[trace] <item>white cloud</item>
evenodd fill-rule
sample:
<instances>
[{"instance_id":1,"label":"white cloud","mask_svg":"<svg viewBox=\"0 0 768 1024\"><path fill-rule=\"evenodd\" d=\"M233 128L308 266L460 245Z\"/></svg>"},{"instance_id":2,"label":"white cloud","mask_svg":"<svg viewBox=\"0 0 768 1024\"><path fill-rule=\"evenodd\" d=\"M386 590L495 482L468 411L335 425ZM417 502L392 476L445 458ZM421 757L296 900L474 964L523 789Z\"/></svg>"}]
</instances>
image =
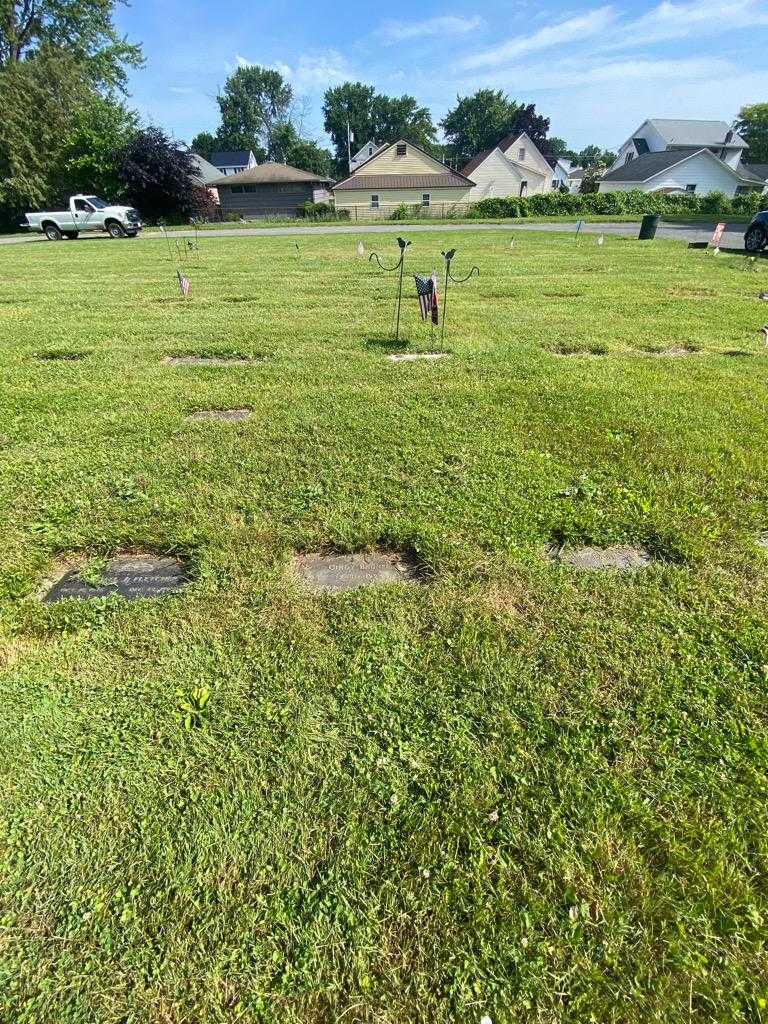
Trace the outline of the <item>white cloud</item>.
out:
<instances>
[{"instance_id":1,"label":"white cloud","mask_svg":"<svg viewBox=\"0 0 768 1024\"><path fill-rule=\"evenodd\" d=\"M330 49L326 51L300 55L293 64L281 61L276 61L266 66L278 71L293 85L297 92L314 92L319 88L325 89L329 85L355 77L355 73L348 64L345 57L337 50ZM236 55L236 63L239 68L251 67L257 63L241 55Z\"/></svg>"},{"instance_id":2,"label":"white cloud","mask_svg":"<svg viewBox=\"0 0 768 1024\"><path fill-rule=\"evenodd\" d=\"M168 90L172 93L183 96L195 94L196 90L190 87L170 86Z\"/></svg>"},{"instance_id":3,"label":"white cloud","mask_svg":"<svg viewBox=\"0 0 768 1024\"><path fill-rule=\"evenodd\" d=\"M603 6L552 25L548 25L529 35L515 37L493 48L470 55L461 62L461 66L467 69L501 65L526 53L543 50L569 43L575 43L605 32L616 18L613 7Z\"/></svg>"},{"instance_id":4,"label":"white cloud","mask_svg":"<svg viewBox=\"0 0 768 1024\"><path fill-rule=\"evenodd\" d=\"M608 43L619 47L643 46L653 43L699 36L723 31L768 24L768 9L754 0L695 0L679 3L664 1L635 20L624 24L618 38Z\"/></svg>"},{"instance_id":5,"label":"white cloud","mask_svg":"<svg viewBox=\"0 0 768 1024\"><path fill-rule=\"evenodd\" d=\"M435 17L417 22L411 21L401 22L390 20L383 23L377 33L386 40L393 42L433 36L445 36L462 35L480 28L484 23L482 18L478 16L468 18L459 16L450 15Z\"/></svg>"}]
</instances>

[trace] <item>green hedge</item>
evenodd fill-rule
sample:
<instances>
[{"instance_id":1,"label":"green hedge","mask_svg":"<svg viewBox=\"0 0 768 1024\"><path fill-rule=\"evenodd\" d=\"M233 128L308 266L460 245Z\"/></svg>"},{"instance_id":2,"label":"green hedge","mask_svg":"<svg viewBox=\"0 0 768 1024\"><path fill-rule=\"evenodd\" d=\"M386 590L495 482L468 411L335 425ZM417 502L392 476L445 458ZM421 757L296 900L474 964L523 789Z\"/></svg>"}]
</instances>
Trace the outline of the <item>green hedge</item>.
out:
<instances>
[{"instance_id":1,"label":"green hedge","mask_svg":"<svg viewBox=\"0 0 768 1024\"><path fill-rule=\"evenodd\" d=\"M482 200L472 207L470 216L481 218L511 218L568 215L633 215L656 214L679 217L690 215L710 214L714 216L749 218L759 210L768 208L768 196L755 192L747 193L730 198L723 193L673 195L633 190L601 193L581 194L562 193L557 191L525 197L491 198Z\"/></svg>"}]
</instances>

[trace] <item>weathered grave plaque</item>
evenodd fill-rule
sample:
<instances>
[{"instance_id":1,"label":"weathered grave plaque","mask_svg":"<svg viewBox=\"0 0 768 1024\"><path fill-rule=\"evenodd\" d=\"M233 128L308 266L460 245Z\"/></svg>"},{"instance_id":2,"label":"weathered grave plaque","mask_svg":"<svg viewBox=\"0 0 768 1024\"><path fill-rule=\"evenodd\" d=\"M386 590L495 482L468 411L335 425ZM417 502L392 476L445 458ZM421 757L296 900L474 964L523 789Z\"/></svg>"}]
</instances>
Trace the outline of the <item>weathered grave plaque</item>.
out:
<instances>
[{"instance_id":1,"label":"weathered grave plaque","mask_svg":"<svg viewBox=\"0 0 768 1024\"><path fill-rule=\"evenodd\" d=\"M77 567L70 569L45 593L42 599L46 604L69 599L84 600L112 596L118 596L129 601L145 598L156 598L180 592L188 583L190 578L188 569L183 562L176 558L143 554L139 555L118 555L108 560L98 582L85 581L80 575L81 569Z\"/></svg>"},{"instance_id":2,"label":"weathered grave plaque","mask_svg":"<svg viewBox=\"0 0 768 1024\"><path fill-rule=\"evenodd\" d=\"M447 357L450 353L440 352L426 352L422 353L393 353L386 356L387 360L395 362L422 360L434 360Z\"/></svg>"},{"instance_id":3,"label":"weathered grave plaque","mask_svg":"<svg viewBox=\"0 0 768 1024\"><path fill-rule=\"evenodd\" d=\"M314 590L320 592L343 592L363 587L385 583L419 582L420 576L415 562L406 555L383 552L350 554L309 554L296 556L293 561L294 569L301 579Z\"/></svg>"},{"instance_id":4,"label":"weathered grave plaque","mask_svg":"<svg viewBox=\"0 0 768 1024\"><path fill-rule=\"evenodd\" d=\"M247 419L251 414L251 410L246 408L241 409L213 409L199 410L191 414L188 418L193 421L211 421L238 422Z\"/></svg>"},{"instance_id":5,"label":"weathered grave plaque","mask_svg":"<svg viewBox=\"0 0 768 1024\"><path fill-rule=\"evenodd\" d=\"M647 567L652 561L652 557L648 550L640 546L624 545L616 545L607 547L587 546L576 548L565 548L554 546L549 549L549 556L554 561L584 570L627 570Z\"/></svg>"},{"instance_id":6,"label":"weathered grave plaque","mask_svg":"<svg viewBox=\"0 0 768 1024\"><path fill-rule=\"evenodd\" d=\"M690 356L696 354L697 350L691 347L681 346L673 346L668 348L658 349L643 349L647 355L658 357L667 357L676 358Z\"/></svg>"},{"instance_id":7,"label":"weathered grave plaque","mask_svg":"<svg viewBox=\"0 0 768 1024\"><path fill-rule=\"evenodd\" d=\"M184 355L173 356L169 355L163 358L163 363L170 365L186 365L219 366L250 365L260 360L251 357L237 356L228 356L224 355L218 356Z\"/></svg>"},{"instance_id":8,"label":"weathered grave plaque","mask_svg":"<svg viewBox=\"0 0 768 1024\"><path fill-rule=\"evenodd\" d=\"M90 353L86 351L65 350L49 350L37 353L36 358L43 361L77 361L85 359Z\"/></svg>"}]
</instances>

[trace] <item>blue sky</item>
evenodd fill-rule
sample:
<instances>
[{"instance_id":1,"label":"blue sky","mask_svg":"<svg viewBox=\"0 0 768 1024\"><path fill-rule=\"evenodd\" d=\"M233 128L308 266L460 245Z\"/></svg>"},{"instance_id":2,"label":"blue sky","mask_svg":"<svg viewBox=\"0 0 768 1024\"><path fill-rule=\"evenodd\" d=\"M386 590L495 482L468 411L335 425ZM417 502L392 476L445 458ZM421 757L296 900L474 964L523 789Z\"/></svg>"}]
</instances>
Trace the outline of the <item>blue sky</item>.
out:
<instances>
[{"instance_id":1,"label":"blue sky","mask_svg":"<svg viewBox=\"0 0 768 1024\"><path fill-rule=\"evenodd\" d=\"M245 0L136 0L117 14L119 29L143 44L147 67L130 75L131 101L143 116L188 142L198 130L215 130L218 121L215 95L229 73L243 61L278 67L294 85L306 135L324 141L321 109L323 90L348 79L366 81L387 94L412 93L439 119L456 99L481 87L501 88L516 99L536 103L537 110L551 118L551 131L577 149L591 142L615 149L647 116L669 116L732 119L742 104L768 100L768 0L687 0L646 4L597 3L583 6L555 3L540 7L517 0L421 5L390 0L382 6L350 0L321 5L311 0L283 0L279 3L249 3Z\"/></svg>"}]
</instances>

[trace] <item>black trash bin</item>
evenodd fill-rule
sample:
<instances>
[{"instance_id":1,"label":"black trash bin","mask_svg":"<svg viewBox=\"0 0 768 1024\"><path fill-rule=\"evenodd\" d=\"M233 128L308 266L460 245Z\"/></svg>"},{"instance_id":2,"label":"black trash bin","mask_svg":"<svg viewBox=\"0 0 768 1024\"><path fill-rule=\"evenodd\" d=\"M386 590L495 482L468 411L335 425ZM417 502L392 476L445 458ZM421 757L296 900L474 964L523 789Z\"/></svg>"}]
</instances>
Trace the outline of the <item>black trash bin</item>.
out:
<instances>
[{"instance_id":1,"label":"black trash bin","mask_svg":"<svg viewBox=\"0 0 768 1024\"><path fill-rule=\"evenodd\" d=\"M659 215L645 215L642 220L640 230L638 237L639 240L650 240L654 238L661 218Z\"/></svg>"}]
</instances>

